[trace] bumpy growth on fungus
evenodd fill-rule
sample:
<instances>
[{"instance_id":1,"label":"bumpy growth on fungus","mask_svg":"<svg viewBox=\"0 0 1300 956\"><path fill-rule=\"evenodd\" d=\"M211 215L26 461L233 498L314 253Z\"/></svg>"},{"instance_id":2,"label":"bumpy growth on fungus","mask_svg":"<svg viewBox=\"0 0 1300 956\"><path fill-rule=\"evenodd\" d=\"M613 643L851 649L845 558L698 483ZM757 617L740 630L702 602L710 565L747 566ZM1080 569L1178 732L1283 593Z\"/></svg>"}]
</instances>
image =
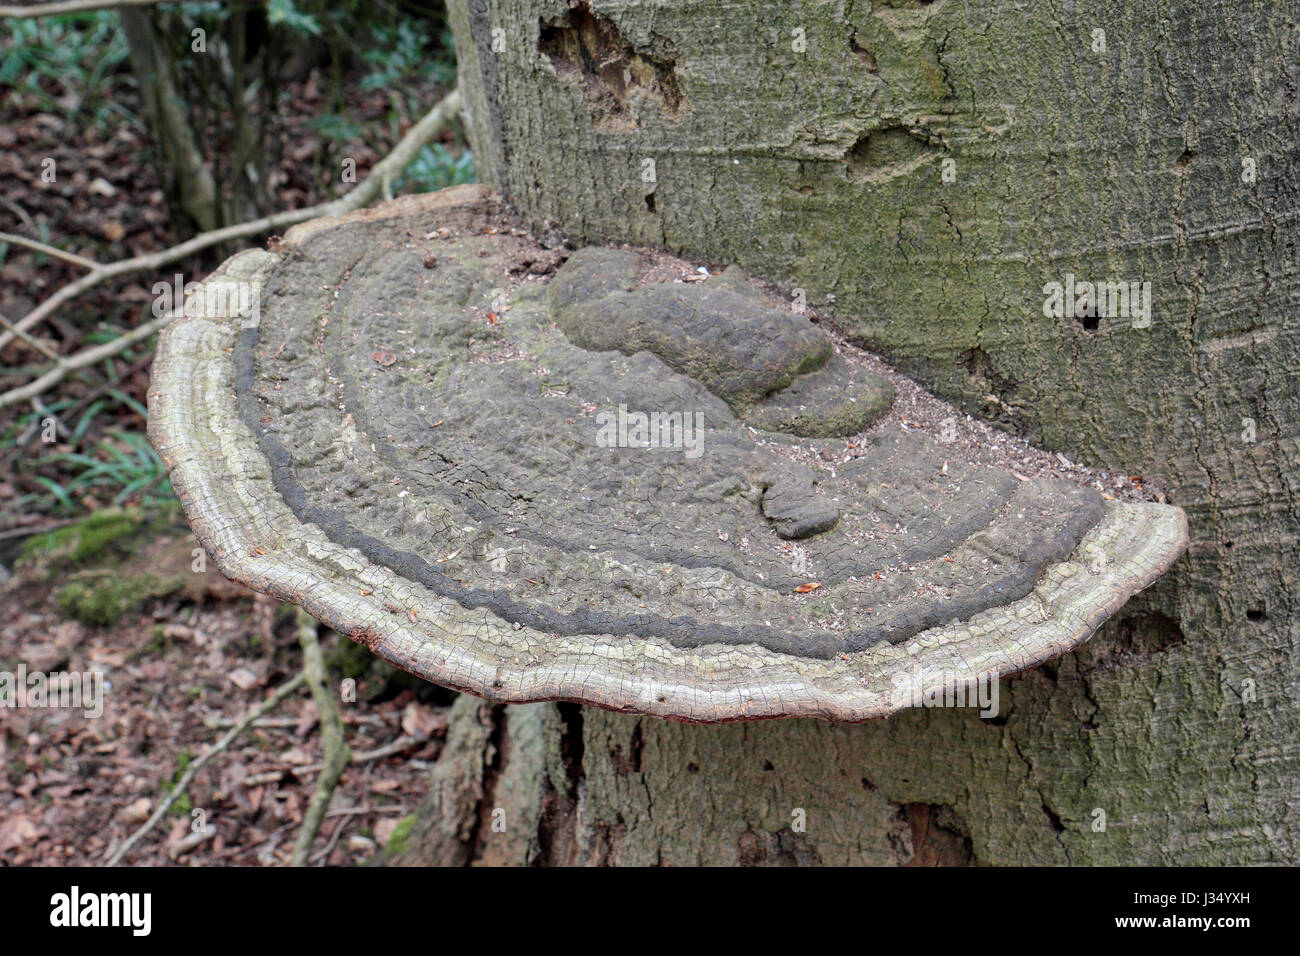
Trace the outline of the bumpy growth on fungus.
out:
<instances>
[{"instance_id":1,"label":"bumpy growth on fungus","mask_svg":"<svg viewBox=\"0 0 1300 956\"><path fill-rule=\"evenodd\" d=\"M196 533L228 576L296 603L398 666L440 684L503 702L563 699L697 723L800 715L852 721L887 715L946 685L1012 673L1068 651L1168 567L1187 545L1184 513L1166 505L1112 501L1087 488L955 461L936 440L881 419L893 389L798 312L770 300L735 269L699 282L659 282L638 252L597 248L576 251L548 282L560 254L537 246L482 187L462 187L294 228L274 252L246 251L225 262L162 337L150 392L150 430Z\"/></svg>"}]
</instances>

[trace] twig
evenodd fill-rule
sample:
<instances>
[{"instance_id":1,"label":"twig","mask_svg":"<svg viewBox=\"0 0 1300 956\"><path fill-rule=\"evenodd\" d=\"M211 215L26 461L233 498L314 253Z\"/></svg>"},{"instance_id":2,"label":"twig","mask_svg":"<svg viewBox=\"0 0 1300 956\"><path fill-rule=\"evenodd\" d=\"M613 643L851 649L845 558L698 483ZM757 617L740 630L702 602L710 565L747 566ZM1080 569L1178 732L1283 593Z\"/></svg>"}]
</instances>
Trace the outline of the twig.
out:
<instances>
[{"instance_id":1,"label":"twig","mask_svg":"<svg viewBox=\"0 0 1300 956\"><path fill-rule=\"evenodd\" d=\"M39 241L11 233L0 232L0 241L22 246L49 256L63 260L90 270L100 268L101 264L93 260Z\"/></svg>"},{"instance_id":2,"label":"twig","mask_svg":"<svg viewBox=\"0 0 1300 956\"><path fill-rule=\"evenodd\" d=\"M243 787L249 788L266 784L279 782L288 771L286 770L276 770L255 774L249 775L240 782Z\"/></svg>"},{"instance_id":3,"label":"twig","mask_svg":"<svg viewBox=\"0 0 1300 956\"><path fill-rule=\"evenodd\" d=\"M337 844L338 840L349 821L346 819L340 819L326 844L322 849L311 856L310 861L314 863L328 856Z\"/></svg>"},{"instance_id":4,"label":"twig","mask_svg":"<svg viewBox=\"0 0 1300 956\"><path fill-rule=\"evenodd\" d=\"M0 195L0 204L11 210L15 215L25 223L28 229L34 232L40 231L32 217L21 206L5 197Z\"/></svg>"},{"instance_id":5,"label":"twig","mask_svg":"<svg viewBox=\"0 0 1300 956\"><path fill-rule=\"evenodd\" d=\"M62 287L15 324L15 328L24 331L45 320L66 302L108 279L165 265L217 244L283 228L312 218L343 215L370 203L406 168L426 142L439 132L461 109L462 102L458 87L454 89L413 126L391 152L374 166L367 178L340 199L302 209L283 212L255 220L203 233L168 249L98 266L86 275ZM16 336L13 331L0 332L0 349ZM65 371L41 387L47 387L64 376ZM7 394L0 396L0 408L8 404Z\"/></svg>"},{"instance_id":6,"label":"twig","mask_svg":"<svg viewBox=\"0 0 1300 956\"><path fill-rule=\"evenodd\" d=\"M203 755L189 764L181 778L159 804L147 821L124 841L106 862L108 866L116 866L131 848L161 820L170 808L185 792L200 770L214 757L225 749L259 718L270 712L284 700L303 686L307 679L306 674L300 672L282 685L262 703L251 709L239 723L224 735Z\"/></svg>"},{"instance_id":7,"label":"twig","mask_svg":"<svg viewBox=\"0 0 1300 956\"><path fill-rule=\"evenodd\" d=\"M84 519L76 518L57 521L27 528L23 527L0 530L0 541L12 538L35 536L75 524Z\"/></svg>"},{"instance_id":8,"label":"twig","mask_svg":"<svg viewBox=\"0 0 1300 956\"><path fill-rule=\"evenodd\" d=\"M365 763L397 754L425 742L428 737L414 737L405 735L393 741L374 750L353 754L350 758L350 763ZM308 774L322 770L326 764L313 764L305 766L288 768L288 772L296 776Z\"/></svg>"},{"instance_id":9,"label":"twig","mask_svg":"<svg viewBox=\"0 0 1300 956\"><path fill-rule=\"evenodd\" d=\"M101 360L119 353L135 343L149 337L174 319L174 314L169 313L134 329L109 342L80 351L70 356L59 358L53 368L29 383L0 394L0 408L38 396L71 372L95 364Z\"/></svg>"},{"instance_id":10,"label":"twig","mask_svg":"<svg viewBox=\"0 0 1300 956\"><path fill-rule=\"evenodd\" d=\"M364 806L360 807L347 807L331 810L325 814L327 818L342 816L347 816L377 814L399 814L404 815L409 812L405 806Z\"/></svg>"},{"instance_id":11,"label":"twig","mask_svg":"<svg viewBox=\"0 0 1300 956\"><path fill-rule=\"evenodd\" d=\"M257 727L282 728L289 728L296 727L300 722L300 718L267 718L257 722ZM377 725L385 723L380 717L372 715L359 715L349 714L343 716L344 725ZM205 726L214 729L226 728L232 726L236 723L236 719L222 716L214 716L203 719ZM365 755L361 754L354 756L354 761L362 759Z\"/></svg>"},{"instance_id":12,"label":"twig","mask_svg":"<svg viewBox=\"0 0 1300 956\"><path fill-rule=\"evenodd\" d=\"M268 718L257 720L254 726L258 728L292 728L298 725L300 719L291 717L277 718ZM236 722L233 718L217 717L210 717L204 719L204 726L213 729L233 726Z\"/></svg>"},{"instance_id":13,"label":"twig","mask_svg":"<svg viewBox=\"0 0 1300 956\"><path fill-rule=\"evenodd\" d=\"M308 865L312 844L319 830L339 779L352 760L352 752L346 740L337 704L327 685L327 672L318 637L316 620L300 608L297 615L299 642L303 651L303 673L317 707L324 753L324 764L297 838L290 862L291 866L299 867Z\"/></svg>"},{"instance_id":14,"label":"twig","mask_svg":"<svg viewBox=\"0 0 1300 956\"><path fill-rule=\"evenodd\" d=\"M62 1L26 6L0 6L0 18L8 18L19 19L87 12L124 7L147 6L156 4L160 0L60 0Z\"/></svg>"},{"instance_id":15,"label":"twig","mask_svg":"<svg viewBox=\"0 0 1300 956\"><path fill-rule=\"evenodd\" d=\"M57 362L60 358L59 354L25 332L15 327L4 315L0 313L0 325L9 330L27 344L47 357Z\"/></svg>"}]
</instances>

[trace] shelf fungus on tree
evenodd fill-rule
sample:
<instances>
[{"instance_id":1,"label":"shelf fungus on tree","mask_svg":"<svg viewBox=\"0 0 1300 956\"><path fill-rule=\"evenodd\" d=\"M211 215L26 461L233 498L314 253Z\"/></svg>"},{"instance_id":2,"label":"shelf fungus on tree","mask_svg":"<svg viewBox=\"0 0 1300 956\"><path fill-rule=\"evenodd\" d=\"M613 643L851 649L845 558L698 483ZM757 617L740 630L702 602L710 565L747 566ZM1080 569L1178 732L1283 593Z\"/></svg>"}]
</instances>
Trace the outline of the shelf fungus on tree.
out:
<instances>
[{"instance_id":1,"label":"shelf fungus on tree","mask_svg":"<svg viewBox=\"0 0 1300 956\"><path fill-rule=\"evenodd\" d=\"M1093 489L961 461L942 443L889 417L892 385L806 317L768 297L735 269L685 282L636 251L591 247L569 255L538 246L484 188L461 187L291 229L275 250L239 253L211 275L161 337L150 395L150 431L196 534L228 576L297 604L394 664L437 683L499 701L567 700L698 723L801 715L853 721L891 714L943 685L1012 673L1073 649L1186 548L1186 518L1177 507L1106 500Z\"/></svg>"}]
</instances>

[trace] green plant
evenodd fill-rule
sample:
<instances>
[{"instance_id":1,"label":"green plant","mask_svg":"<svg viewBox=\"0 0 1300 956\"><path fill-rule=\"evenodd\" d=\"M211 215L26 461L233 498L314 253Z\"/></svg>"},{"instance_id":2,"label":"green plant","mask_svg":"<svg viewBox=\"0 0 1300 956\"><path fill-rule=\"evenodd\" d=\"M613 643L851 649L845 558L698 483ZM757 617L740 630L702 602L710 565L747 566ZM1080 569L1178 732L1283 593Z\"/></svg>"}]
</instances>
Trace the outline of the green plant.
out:
<instances>
[{"instance_id":1,"label":"green plant","mask_svg":"<svg viewBox=\"0 0 1300 956\"><path fill-rule=\"evenodd\" d=\"M395 183L394 191L405 190L415 192L425 192L476 181L472 153L467 149L454 156L442 143L433 143L424 147Z\"/></svg>"},{"instance_id":2,"label":"green plant","mask_svg":"<svg viewBox=\"0 0 1300 956\"><path fill-rule=\"evenodd\" d=\"M75 452L58 453L48 456L46 463L66 465L70 479L63 483L39 474L33 479L47 489L57 500L59 509L69 512L77 511L72 499L95 490L106 490L112 493L111 503L118 506L139 494L144 500L155 503L172 498L169 485L157 490L165 481L167 470L143 434L113 428L95 446L90 454Z\"/></svg>"},{"instance_id":3,"label":"green plant","mask_svg":"<svg viewBox=\"0 0 1300 956\"><path fill-rule=\"evenodd\" d=\"M11 88L35 96L43 110L61 114L71 122L82 110L89 110L98 124L107 125L113 113L123 110L112 98L111 77L127 59L127 44L115 13L108 11L6 21L0 27L0 89Z\"/></svg>"}]
</instances>

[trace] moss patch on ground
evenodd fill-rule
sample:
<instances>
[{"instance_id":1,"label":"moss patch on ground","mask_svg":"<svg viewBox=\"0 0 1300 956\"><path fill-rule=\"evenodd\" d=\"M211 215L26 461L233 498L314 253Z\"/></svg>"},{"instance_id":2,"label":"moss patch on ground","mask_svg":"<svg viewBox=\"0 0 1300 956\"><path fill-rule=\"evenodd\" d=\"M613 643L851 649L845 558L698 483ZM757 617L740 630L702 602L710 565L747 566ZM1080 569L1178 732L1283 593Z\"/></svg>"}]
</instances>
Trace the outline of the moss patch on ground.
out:
<instances>
[{"instance_id":1,"label":"moss patch on ground","mask_svg":"<svg viewBox=\"0 0 1300 956\"><path fill-rule=\"evenodd\" d=\"M196 602L223 584L232 587L206 560L175 506L160 508L111 508L93 513L81 522L30 538L25 544L15 567L26 580L54 586L58 612L89 627L113 627L125 615L139 611L149 600L180 594Z\"/></svg>"},{"instance_id":2,"label":"moss patch on ground","mask_svg":"<svg viewBox=\"0 0 1300 956\"><path fill-rule=\"evenodd\" d=\"M137 576L119 577L115 575L94 580L78 580L59 588L56 594L57 608L64 617L73 618L90 627L111 627L126 613L139 610L149 599L167 596L183 589L186 580L176 575L141 574Z\"/></svg>"}]
</instances>

